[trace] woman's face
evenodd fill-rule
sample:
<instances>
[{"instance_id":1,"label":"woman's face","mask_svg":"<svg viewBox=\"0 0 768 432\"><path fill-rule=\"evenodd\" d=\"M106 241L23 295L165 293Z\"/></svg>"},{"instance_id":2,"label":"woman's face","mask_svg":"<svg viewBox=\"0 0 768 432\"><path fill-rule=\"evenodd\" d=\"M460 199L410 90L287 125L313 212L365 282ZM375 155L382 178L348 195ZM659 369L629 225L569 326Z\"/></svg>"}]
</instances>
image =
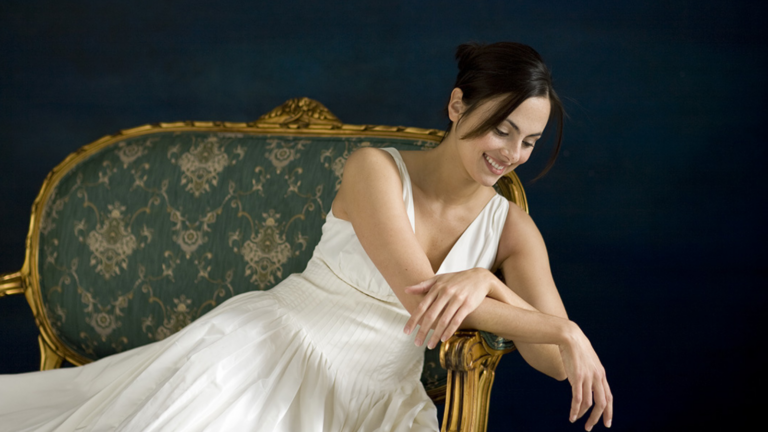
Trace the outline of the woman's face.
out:
<instances>
[{"instance_id":1,"label":"woman's face","mask_svg":"<svg viewBox=\"0 0 768 432\"><path fill-rule=\"evenodd\" d=\"M491 114L501 99L491 100L485 103L459 122L454 121L456 135L464 164L470 176L481 185L492 186L502 176L528 160L536 142L541 136L549 118L550 110L550 100L544 97L532 97L522 103L500 124L483 136L461 140L461 136L472 130Z\"/></svg>"}]
</instances>

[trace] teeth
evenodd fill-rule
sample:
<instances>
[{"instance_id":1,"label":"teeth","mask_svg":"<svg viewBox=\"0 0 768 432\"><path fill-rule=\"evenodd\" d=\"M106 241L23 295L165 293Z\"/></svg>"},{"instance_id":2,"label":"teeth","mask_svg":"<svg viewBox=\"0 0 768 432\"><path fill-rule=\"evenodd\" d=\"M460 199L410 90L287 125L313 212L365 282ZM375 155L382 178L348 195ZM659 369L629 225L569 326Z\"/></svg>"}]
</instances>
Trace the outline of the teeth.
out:
<instances>
[{"instance_id":1,"label":"teeth","mask_svg":"<svg viewBox=\"0 0 768 432\"><path fill-rule=\"evenodd\" d=\"M494 162L488 155L484 155L486 160L496 169L499 170L503 170L504 167Z\"/></svg>"}]
</instances>

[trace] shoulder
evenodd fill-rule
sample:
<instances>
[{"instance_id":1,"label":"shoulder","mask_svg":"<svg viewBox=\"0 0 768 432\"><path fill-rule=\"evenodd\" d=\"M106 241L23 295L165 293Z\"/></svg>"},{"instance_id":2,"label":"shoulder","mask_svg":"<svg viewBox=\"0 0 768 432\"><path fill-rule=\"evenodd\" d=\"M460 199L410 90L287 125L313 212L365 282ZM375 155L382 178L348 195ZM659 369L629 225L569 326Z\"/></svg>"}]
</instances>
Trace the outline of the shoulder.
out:
<instances>
[{"instance_id":1,"label":"shoulder","mask_svg":"<svg viewBox=\"0 0 768 432\"><path fill-rule=\"evenodd\" d=\"M346 162L344 169L344 177L346 177L351 170L352 175L357 175L367 173L376 173L381 174L389 172L399 173L396 162L391 154L384 150L371 147L364 147L356 150L350 155Z\"/></svg>"},{"instance_id":2,"label":"shoulder","mask_svg":"<svg viewBox=\"0 0 768 432\"><path fill-rule=\"evenodd\" d=\"M500 238L496 263L496 267L511 256L523 253L530 253L533 249L537 249L544 246L543 239L536 225L530 215L513 202L509 200L509 207Z\"/></svg>"},{"instance_id":3,"label":"shoulder","mask_svg":"<svg viewBox=\"0 0 768 432\"><path fill-rule=\"evenodd\" d=\"M369 202L374 198L390 202L402 201L402 182L397 165L392 155L385 151L375 148L366 147L354 151L349 157L344 168L341 186L334 201L333 210L335 215L343 219L348 219L348 213L356 208Z\"/></svg>"},{"instance_id":4,"label":"shoulder","mask_svg":"<svg viewBox=\"0 0 768 432\"><path fill-rule=\"evenodd\" d=\"M402 186L399 169L393 155L384 150L369 147L365 147L356 150L349 157L345 165L342 177L342 183L340 193L345 189L349 189L351 185L364 185L368 187L381 186L382 184L400 190Z\"/></svg>"}]
</instances>

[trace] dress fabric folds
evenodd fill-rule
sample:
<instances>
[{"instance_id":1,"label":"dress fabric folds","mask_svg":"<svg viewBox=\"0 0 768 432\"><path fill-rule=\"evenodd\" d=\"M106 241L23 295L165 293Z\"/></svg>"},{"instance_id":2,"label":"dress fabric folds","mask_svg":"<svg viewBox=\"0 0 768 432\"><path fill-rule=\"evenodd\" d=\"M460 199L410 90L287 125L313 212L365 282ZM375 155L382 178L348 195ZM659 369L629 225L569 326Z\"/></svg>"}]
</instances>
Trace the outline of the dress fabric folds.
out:
<instances>
[{"instance_id":1,"label":"dress fabric folds","mask_svg":"<svg viewBox=\"0 0 768 432\"><path fill-rule=\"evenodd\" d=\"M161 341L114 355L81 367L12 375L0 376L0 431L433 431L438 430L436 409L420 382L424 348L414 346L413 338L402 331L409 316L362 248L349 222L337 218L330 212L324 225L322 237L304 273L291 275L270 291L245 293L232 298L177 333ZM449 252L438 273L454 272L476 267L491 268L510 202L498 195L490 201ZM408 217L414 225L413 197L409 175L397 150L387 148L399 167Z\"/></svg>"}]
</instances>

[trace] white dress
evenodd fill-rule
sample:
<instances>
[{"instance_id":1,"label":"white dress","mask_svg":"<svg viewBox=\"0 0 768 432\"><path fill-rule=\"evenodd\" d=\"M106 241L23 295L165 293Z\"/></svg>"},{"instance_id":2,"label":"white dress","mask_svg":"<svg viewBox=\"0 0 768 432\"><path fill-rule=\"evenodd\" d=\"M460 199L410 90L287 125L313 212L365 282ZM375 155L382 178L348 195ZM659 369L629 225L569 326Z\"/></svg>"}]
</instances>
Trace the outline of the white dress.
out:
<instances>
[{"instance_id":1,"label":"white dress","mask_svg":"<svg viewBox=\"0 0 768 432\"><path fill-rule=\"evenodd\" d=\"M414 334L407 336L402 331L409 316L361 246L350 223L328 214L320 241L304 273L292 275L270 291L244 293L229 300L169 338L78 367L0 377L0 431L438 431L436 409L420 383L424 348L413 345ZM455 244L437 273L453 272L476 267L491 268L510 202L497 194ZM408 217L414 227L414 209L410 178L398 151L385 149L394 157L400 172Z\"/></svg>"}]
</instances>

